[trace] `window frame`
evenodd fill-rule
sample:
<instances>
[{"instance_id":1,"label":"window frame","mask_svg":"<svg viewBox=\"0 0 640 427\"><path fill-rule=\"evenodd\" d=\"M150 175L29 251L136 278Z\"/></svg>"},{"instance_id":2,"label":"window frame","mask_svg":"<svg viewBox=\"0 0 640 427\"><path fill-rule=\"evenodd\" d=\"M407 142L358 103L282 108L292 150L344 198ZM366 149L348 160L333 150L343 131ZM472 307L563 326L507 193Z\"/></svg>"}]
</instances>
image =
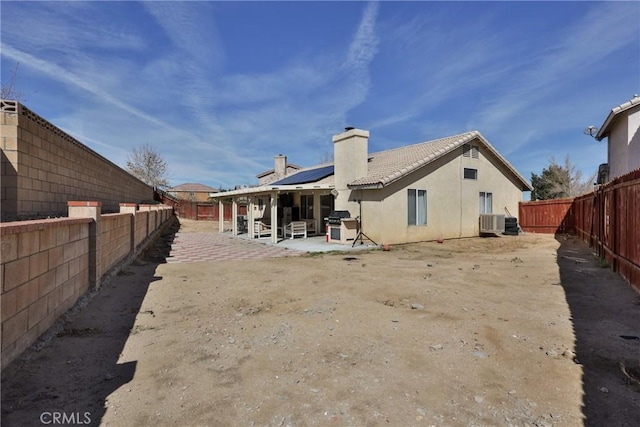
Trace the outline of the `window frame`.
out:
<instances>
[{"instance_id":1,"label":"window frame","mask_svg":"<svg viewBox=\"0 0 640 427\"><path fill-rule=\"evenodd\" d=\"M428 223L428 219L427 215L428 211L427 190L425 189L407 189L407 226L426 226Z\"/></svg>"},{"instance_id":2,"label":"window frame","mask_svg":"<svg viewBox=\"0 0 640 427\"><path fill-rule=\"evenodd\" d=\"M478 180L478 169L476 168L463 168L463 179L470 180ZM472 177L468 177L467 175L467 171L473 171L473 175Z\"/></svg>"},{"instance_id":3,"label":"window frame","mask_svg":"<svg viewBox=\"0 0 640 427\"><path fill-rule=\"evenodd\" d=\"M483 191L479 193L479 206L480 214L493 214L493 192ZM489 201L489 208L487 212L487 209L487 201ZM486 197L489 196L488 198Z\"/></svg>"}]
</instances>

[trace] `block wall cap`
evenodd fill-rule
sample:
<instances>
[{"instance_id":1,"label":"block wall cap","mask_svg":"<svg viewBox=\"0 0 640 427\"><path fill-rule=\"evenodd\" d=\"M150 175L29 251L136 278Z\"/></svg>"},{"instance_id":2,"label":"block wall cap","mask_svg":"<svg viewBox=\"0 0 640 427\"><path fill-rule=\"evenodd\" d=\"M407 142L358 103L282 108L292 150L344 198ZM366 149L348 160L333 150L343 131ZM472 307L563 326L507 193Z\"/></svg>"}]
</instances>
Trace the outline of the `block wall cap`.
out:
<instances>
[{"instance_id":1,"label":"block wall cap","mask_svg":"<svg viewBox=\"0 0 640 427\"><path fill-rule=\"evenodd\" d=\"M102 202L96 201L67 201L68 207L100 207L102 206Z\"/></svg>"},{"instance_id":2,"label":"block wall cap","mask_svg":"<svg viewBox=\"0 0 640 427\"><path fill-rule=\"evenodd\" d=\"M0 223L0 235L6 235L17 234L34 231L38 231L47 229L73 225L90 223L94 220L91 218L57 218L53 219L32 220L26 221L19 221L4 223Z\"/></svg>"}]
</instances>

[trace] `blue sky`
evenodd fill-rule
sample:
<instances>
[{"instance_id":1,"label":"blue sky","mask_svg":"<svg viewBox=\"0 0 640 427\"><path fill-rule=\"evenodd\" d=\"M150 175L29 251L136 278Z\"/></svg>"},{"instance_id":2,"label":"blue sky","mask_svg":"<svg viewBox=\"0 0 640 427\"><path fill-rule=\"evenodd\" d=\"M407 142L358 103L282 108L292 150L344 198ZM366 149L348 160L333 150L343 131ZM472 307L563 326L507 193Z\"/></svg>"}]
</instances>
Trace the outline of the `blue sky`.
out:
<instances>
[{"instance_id":1,"label":"blue sky","mask_svg":"<svg viewBox=\"0 0 640 427\"><path fill-rule=\"evenodd\" d=\"M274 155L287 154L289 162L304 166L318 164L332 149L331 137L349 125L370 131L369 152L379 151L477 129L527 178L546 167L551 155L562 161L567 153L579 169L589 176L606 160L606 145L582 134L587 125L601 126L610 110L640 92L640 2L92 2L1 2L1 80L8 83L14 64L19 63L15 88L26 98L25 105L123 168L132 149L150 143L169 162L171 186L194 181L218 188L257 183L256 174L272 168Z\"/></svg>"}]
</instances>

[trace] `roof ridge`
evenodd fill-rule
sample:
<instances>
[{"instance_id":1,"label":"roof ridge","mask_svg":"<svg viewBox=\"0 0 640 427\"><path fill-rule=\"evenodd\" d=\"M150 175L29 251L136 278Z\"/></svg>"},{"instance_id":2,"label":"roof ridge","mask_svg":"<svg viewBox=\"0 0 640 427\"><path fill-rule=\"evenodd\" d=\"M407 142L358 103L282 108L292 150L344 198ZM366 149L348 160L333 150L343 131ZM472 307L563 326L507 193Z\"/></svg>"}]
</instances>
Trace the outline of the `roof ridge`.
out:
<instances>
[{"instance_id":1,"label":"roof ridge","mask_svg":"<svg viewBox=\"0 0 640 427\"><path fill-rule=\"evenodd\" d=\"M370 153L369 156L377 155L381 154L400 150L409 149L417 146L440 142L449 139L465 136L475 136L475 134L480 133L476 130L472 130L458 134L426 141L411 144L386 150L378 151L379 152Z\"/></svg>"}]
</instances>

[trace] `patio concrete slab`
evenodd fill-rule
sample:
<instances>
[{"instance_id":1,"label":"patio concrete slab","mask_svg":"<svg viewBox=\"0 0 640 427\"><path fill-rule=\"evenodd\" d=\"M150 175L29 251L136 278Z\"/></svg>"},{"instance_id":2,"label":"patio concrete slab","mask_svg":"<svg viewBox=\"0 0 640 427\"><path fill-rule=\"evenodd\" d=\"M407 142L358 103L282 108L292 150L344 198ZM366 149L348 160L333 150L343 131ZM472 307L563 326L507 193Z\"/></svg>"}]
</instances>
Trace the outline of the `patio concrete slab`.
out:
<instances>
[{"instance_id":1,"label":"patio concrete slab","mask_svg":"<svg viewBox=\"0 0 640 427\"><path fill-rule=\"evenodd\" d=\"M272 243L270 237L258 239L249 239L247 233L235 236L229 233L182 233L178 232L172 244L170 255L166 258L167 263L181 263L246 259L258 259L276 257L296 256L306 253L365 250L378 248L365 240L362 244L358 241L355 246L325 242L325 236L317 236L305 238L281 239L276 244Z\"/></svg>"},{"instance_id":2,"label":"patio concrete slab","mask_svg":"<svg viewBox=\"0 0 640 427\"><path fill-rule=\"evenodd\" d=\"M272 246L263 244L259 242L235 237L229 234L219 233L177 233L173 242L170 254L166 259L167 263L184 263L248 259L258 259L276 257L296 256L304 253L304 251L298 250L283 246Z\"/></svg>"}]
</instances>

